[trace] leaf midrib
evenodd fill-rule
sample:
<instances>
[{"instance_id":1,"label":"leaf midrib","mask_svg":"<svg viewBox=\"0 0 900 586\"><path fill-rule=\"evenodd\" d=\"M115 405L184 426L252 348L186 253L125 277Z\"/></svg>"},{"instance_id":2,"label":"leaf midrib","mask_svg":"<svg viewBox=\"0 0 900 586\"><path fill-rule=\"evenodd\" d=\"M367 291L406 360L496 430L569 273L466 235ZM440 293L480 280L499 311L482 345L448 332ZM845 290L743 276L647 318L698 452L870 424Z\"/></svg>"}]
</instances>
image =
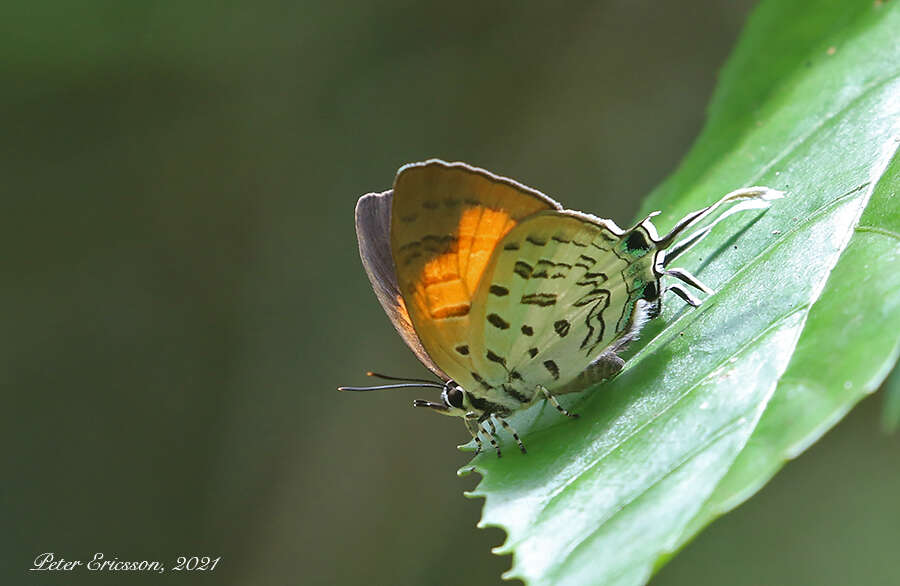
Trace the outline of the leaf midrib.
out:
<instances>
[{"instance_id":1,"label":"leaf midrib","mask_svg":"<svg viewBox=\"0 0 900 586\"><path fill-rule=\"evenodd\" d=\"M810 304L804 304L793 309L775 320L767 328L739 347L727 358L717 363L701 378L694 383L683 393L639 427L634 430L609 450L599 456L579 473L567 480L566 484L560 487L541 507L544 512L558 501L558 495L580 478L601 464L606 458L629 444L646 427L682 402L729 361L731 356L738 355L749 349L796 314L808 309ZM620 505L603 518L598 520L596 529L580 538L574 547L570 549L563 560L568 559L573 552L577 550L579 545L593 535L630 505L678 470L694 456L725 435L728 429L734 426L735 422L746 418L747 414L741 414L730 419L720 426L702 443L688 452L685 456L666 469L653 480L641 488ZM546 517L541 514L535 518L535 525Z\"/></svg>"},{"instance_id":2,"label":"leaf midrib","mask_svg":"<svg viewBox=\"0 0 900 586\"><path fill-rule=\"evenodd\" d=\"M646 421L624 437L607 451L599 455L587 466L583 468L581 472L567 479L566 483L553 492L542 507L545 510L555 502L560 494L580 477L586 474L600 464L605 459L630 442L637 434L684 400L729 361L731 357L739 354L750 348L764 336L795 314L808 308L811 304L803 304L782 315L774 321L764 330L737 348L723 360L715 362L706 373L688 387L685 391ZM539 521L542 517L538 515L535 519ZM605 523L607 518L600 522Z\"/></svg>"}]
</instances>

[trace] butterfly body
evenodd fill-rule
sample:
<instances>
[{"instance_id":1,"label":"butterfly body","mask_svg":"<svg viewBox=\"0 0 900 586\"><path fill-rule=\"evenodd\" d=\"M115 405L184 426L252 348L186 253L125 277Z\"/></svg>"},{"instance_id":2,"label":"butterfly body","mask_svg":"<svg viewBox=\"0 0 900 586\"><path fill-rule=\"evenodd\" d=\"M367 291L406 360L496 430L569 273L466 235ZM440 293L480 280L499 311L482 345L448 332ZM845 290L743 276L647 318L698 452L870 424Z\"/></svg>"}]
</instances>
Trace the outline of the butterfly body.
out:
<instances>
[{"instance_id":1,"label":"butterfly body","mask_svg":"<svg viewBox=\"0 0 900 586\"><path fill-rule=\"evenodd\" d=\"M616 374L624 363L617 353L636 337L644 323L660 312L664 276L669 275L707 293L710 290L682 269L666 270L667 250L681 252L707 234L715 221L678 243L673 242L682 232L739 201L729 212L762 207L781 193L765 188L742 189L683 219L672 232L660 239L650 217L625 231L611 221L570 210L536 190L478 168L434 159L401 167L392 191L365 195L358 201L356 215L361 257L375 292L398 332L421 361L442 380L441 404L418 400L415 405L464 418L468 429L481 447L480 434L485 435L496 448L494 418L512 433L504 417L545 397L566 415L553 396L575 391ZM668 287L692 305L700 303L688 290L678 284Z\"/></svg>"}]
</instances>

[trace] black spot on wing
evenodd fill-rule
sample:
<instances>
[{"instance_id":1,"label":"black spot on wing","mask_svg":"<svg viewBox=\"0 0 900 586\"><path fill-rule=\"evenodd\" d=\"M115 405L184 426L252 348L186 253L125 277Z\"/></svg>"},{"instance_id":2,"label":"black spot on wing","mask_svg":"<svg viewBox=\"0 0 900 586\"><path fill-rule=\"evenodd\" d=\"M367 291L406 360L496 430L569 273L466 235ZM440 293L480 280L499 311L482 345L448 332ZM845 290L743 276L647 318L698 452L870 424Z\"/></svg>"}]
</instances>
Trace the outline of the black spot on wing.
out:
<instances>
[{"instance_id":1,"label":"black spot on wing","mask_svg":"<svg viewBox=\"0 0 900 586\"><path fill-rule=\"evenodd\" d=\"M504 250L510 251L511 250L518 250L521 246L517 243L513 242L505 244L504 246Z\"/></svg>"},{"instance_id":2,"label":"black spot on wing","mask_svg":"<svg viewBox=\"0 0 900 586\"><path fill-rule=\"evenodd\" d=\"M547 244L547 240L533 235L529 235L526 237L526 241L533 245L540 246L544 246Z\"/></svg>"},{"instance_id":3,"label":"black spot on wing","mask_svg":"<svg viewBox=\"0 0 900 586\"><path fill-rule=\"evenodd\" d=\"M536 262L534 273L533 271L531 278L554 278L556 275L565 276L565 271L571 269L573 265L563 262L554 262L546 259L542 259ZM553 277L550 277L549 271L555 269L563 269L554 273Z\"/></svg>"},{"instance_id":4,"label":"black spot on wing","mask_svg":"<svg viewBox=\"0 0 900 586\"><path fill-rule=\"evenodd\" d=\"M625 245L629 252L643 254L650 250L650 245L644 234L639 230L635 230L628 235L625 239Z\"/></svg>"},{"instance_id":5,"label":"black spot on wing","mask_svg":"<svg viewBox=\"0 0 900 586\"><path fill-rule=\"evenodd\" d=\"M597 288L601 284L608 280L607 274L600 272L590 272L590 271L583 274L581 279L575 283L580 286Z\"/></svg>"},{"instance_id":6,"label":"black spot on wing","mask_svg":"<svg viewBox=\"0 0 900 586\"><path fill-rule=\"evenodd\" d=\"M494 388L489 384L479 375L474 371L470 373L473 379L480 384L483 388L488 389ZM473 404L474 406L474 401Z\"/></svg>"},{"instance_id":7,"label":"black spot on wing","mask_svg":"<svg viewBox=\"0 0 900 586\"><path fill-rule=\"evenodd\" d=\"M539 352L538 348L533 348L535 347L528 349L528 352L531 358L534 358Z\"/></svg>"},{"instance_id":8,"label":"black spot on wing","mask_svg":"<svg viewBox=\"0 0 900 586\"><path fill-rule=\"evenodd\" d=\"M505 367L506 365L506 361L503 357L496 354L492 350L488 349L486 353L486 358L491 361L500 364Z\"/></svg>"},{"instance_id":9,"label":"black spot on wing","mask_svg":"<svg viewBox=\"0 0 900 586\"><path fill-rule=\"evenodd\" d=\"M601 288L593 288L573 303L573 306L580 307L593 303L599 300L606 299L607 304L611 295L609 290Z\"/></svg>"},{"instance_id":10,"label":"black spot on wing","mask_svg":"<svg viewBox=\"0 0 900 586\"><path fill-rule=\"evenodd\" d=\"M499 296L504 296L508 295L509 291L510 290L505 287L499 285L493 284L490 287L489 292L494 295Z\"/></svg>"},{"instance_id":11,"label":"black spot on wing","mask_svg":"<svg viewBox=\"0 0 900 586\"><path fill-rule=\"evenodd\" d=\"M404 252L407 250L420 247L422 243L419 241L412 241L402 246L397 249L398 252Z\"/></svg>"},{"instance_id":12,"label":"black spot on wing","mask_svg":"<svg viewBox=\"0 0 900 586\"><path fill-rule=\"evenodd\" d=\"M531 326L527 325L522 325L521 328L522 333L527 336L533 336L534 332L533 328Z\"/></svg>"},{"instance_id":13,"label":"black spot on wing","mask_svg":"<svg viewBox=\"0 0 900 586\"><path fill-rule=\"evenodd\" d=\"M520 403L527 403L529 399L525 395L518 391L510 385L504 384L500 386L506 394Z\"/></svg>"},{"instance_id":14,"label":"black spot on wing","mask_svg":"<svg viewBox=\"0 0 900 586\"><path fill-rule=\"evenodd\" d=\"M495 313L487 315L487 321L493 326L504 330L509 328L510 326L509 322L505 321L502 317Z\"/></svg>"},{"instance_id":15,"label":"black spot on wing","mask_svg":"<svg viewBox=\"0 0 900 586\"><path fill-rule=\"evenodd\" d=\"M569 332L570 327L571 323L564 319L560 319L554 323L554 329L560 337L565 337Z\"/></svg>"},{"instance_id":16,"label":"black spot on wing","mask_svg":"<svg viewBox=\"0 0 900 586\"><path fill-rule=\"evenodd\" d=\"M544 366L551 375L555 380L559 378L559 369L557 365L554 361L550 360L543 361Z\"/></svg>"},{"instance_id":17,"label":"black spot on wing","mask_svg":"<svg viewBox=\"0 0 900 586\"><path fill-rule=\"evenodd\" d=\"M516 261L514 268L514 273L525 279L529 279L533 271L533 267L530 265L522 261Z\"/></svg>"},{"instance_id":18,"label":"black spot on wing","mask_svg":"<svg viewBox=\"0 0 900 586\"><path fill-rule=\"evenodd\" d=\"M468 397L470 402L476 409L485 413L495 413L504 416L509 413L509 409L498 404L494 403L482 398L478 397L471 393L468 393Z\"/></svg>"},{"instance_id":19,"label":"black spot on wing","mask_svg":"<svg viewBox=\"0 0 900 586\"><path fill-rule=\"evenodd\" d=\"M523 295L520 300L520 303L525 304L537 305L543 307L555 305L557 301L557 294L545 293L534 293L532 294Z\"/></svg>"},{"instance_id":20,"label":"black spot on wing","mask_svg":"<svg viewBox=\"0 0 900 586\"><path fill-rule=\"evenodd\" d=\"M427 251L442 254L450 250L452 245L457 239L451 235L426 235L421 239L424 249Z\"/></svg>"},{"instance_id":21,"label":"black spot on wing","mask_svg":"<svg viewBox=\"0 0 900 586\"><path fill-rule=\"evenodd\" d=\"M593 299L594 303L585 319L585 326L587 329L587 333L580 347L582 350L590 345L591 349L602 340L605 332L606 326L603 316L605 309L609 306L610 298L608 294L598 296Z\"/></svg>"},{"instance_id":22,"label":"black spot on wing","mask_svg":"<svg viewBox=\"0 0 900 586\"><path fill-rule=\"evenodd\" d=\"M455 348L455 349L459 354L464 355L468 355L469 353L469 347L466 345L460 345Z\"/></svg>"}]
</instances>

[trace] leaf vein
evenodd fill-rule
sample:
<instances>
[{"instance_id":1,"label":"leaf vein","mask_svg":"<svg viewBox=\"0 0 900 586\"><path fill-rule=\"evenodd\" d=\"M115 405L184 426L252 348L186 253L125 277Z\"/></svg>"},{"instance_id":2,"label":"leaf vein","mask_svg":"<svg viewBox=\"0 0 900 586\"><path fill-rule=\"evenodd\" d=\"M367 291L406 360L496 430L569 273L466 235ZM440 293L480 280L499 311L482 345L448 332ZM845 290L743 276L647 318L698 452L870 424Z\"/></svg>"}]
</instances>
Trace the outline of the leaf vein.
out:
<instances>
[{"instance_id":1,"label":"leaf vein","mask_svg":"<svg viewBox=\"0 0 900 586\"><path fill-rule=\"evenodd\" d=\"M687 454L662 474L612 511L606 517L599 521L596 529L579 541L577 545L569 550L561 560L560 567L565 566L565 562L592 536L599 532L603 525L609 522L649 491L681 468L697 455L728 434L732 428L737 426L745 416L741 415L733 418L721 426L718 431Z\"/></svg>"},{"instance_id":2,"label":"leaf vein","mask_svg":"<svg viewBox=\"0 0 900 586\"><path fill-rule=\"evenodd\" d=\"M782 151L772 158L770 162L762 167L758 173L745 186L753 185L778 163L782 161L819 132L847 111L858 102L865 98L880 87L900 77L900 69L863 87L859 94L855 96L835 111L827 115L818 122L805 134L798 137Z\"/></svg>"},{"instance_id":3,"label":"leaf vein","mask_svg":"<svg viewBox=\"0 0 900 586\"><path fill-rule=\"evenodd\" d=\"M580 477L597 466L605 459L633 439L644 429L685 399L697 388L706 381L720 368L725 365L732 356L738 355L745 351L775 328L795 314L809 308L811 304L807 303L794 308L775 320L764 330L740 346L727 357L711 366L710 370L702 377L688 387L684 392L645 422L636 428L608 450L598 456L579 472L568 479L555 490L543 506L545 510L551 504L556 501L558 496Z\"/></svg>"},{"instance_id":4,"label":"leaf vein","mask_svg":"<svg viewBox=\"0 0 900 586\"><path fill-rule=\"evenodd\" d=\"M900 234L891 230L873 226L861 225L856 227L856 232L866 232L878 234L894 238L895 239L900 240Z\"/></svg>"}]
</instances>

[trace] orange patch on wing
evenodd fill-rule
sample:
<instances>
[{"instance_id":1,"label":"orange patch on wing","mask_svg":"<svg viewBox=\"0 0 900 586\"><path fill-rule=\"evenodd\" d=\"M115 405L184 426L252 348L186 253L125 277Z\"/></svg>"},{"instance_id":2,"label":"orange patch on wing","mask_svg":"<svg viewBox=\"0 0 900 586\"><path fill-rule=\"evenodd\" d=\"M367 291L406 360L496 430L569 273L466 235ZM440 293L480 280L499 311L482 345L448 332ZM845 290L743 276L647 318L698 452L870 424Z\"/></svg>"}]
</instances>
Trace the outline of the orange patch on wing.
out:
<instances>
[{"instance_id":1,"label":"orange patch on wing","mask_svg":"<svg viewBox=\"0 0 900 586\"><path fill-rule=\"evenodd\" d=\"M428 311L433 319L463 316L469 314L471 298L486 267L492 253L500 239L517 224L505 211L476 206L465 209L461 215L456 232L456 242L450 251L433 258L424 265L421 278L421 283Z\"/></svg>"},{"instance_id":2,"label":"orange patch on wing","mask_svg":"<svg viewBox=\"0 0 900 586\"><path fill-rule=\"evenodd\" d=\"M465 272L465 280L470 292L474 292L497 244L517 223L504 211L481 208L483 212L472 239L471 248L468 255L468 261ZM479 210L475 207L472 211Z\"/></svg>"},{"instance_id":3,"label":"orange patch on wing","mask_svg":"<svg viewBox=\"0 0 900 586\"><path fill-rule=\"evenodd\" d=\"M466 289L461 280L456 279L426 286L426 302L432 317L437 319L467 315L470 309L470 298Z\"/></svg>"}]
</instances>

